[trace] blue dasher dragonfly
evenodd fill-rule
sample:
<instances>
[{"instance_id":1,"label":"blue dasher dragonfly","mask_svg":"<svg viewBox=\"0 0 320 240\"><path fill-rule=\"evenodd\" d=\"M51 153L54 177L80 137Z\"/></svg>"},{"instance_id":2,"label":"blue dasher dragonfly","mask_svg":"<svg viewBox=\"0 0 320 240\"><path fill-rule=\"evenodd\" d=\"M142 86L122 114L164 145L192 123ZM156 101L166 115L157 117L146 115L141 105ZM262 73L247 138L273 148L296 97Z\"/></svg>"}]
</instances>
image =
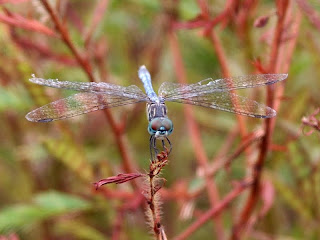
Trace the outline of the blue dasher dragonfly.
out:
<instances>
[{"instance_id":1,"label":"blue dasher dragonfly","mask_svg":"<svg viewBox=\"0 0 320 240\"><path fill-rule=\"evenodd\" d=\"M213 80L212 78L206 79L194 84L183 84L164 82L160 87L157 95L153 89L150 74L145 66L141 66L138 71L138 75L142 82L146 93L134 85L126 87L104 82L97 83L93 82L88 83L78 82L60 81L56 79L44 79L33 76L30 81L36 84L56 88L73 90L81 92L68 97L52 102L30 112L26 115L26 119L33 122L49 122L68 118L98 110L131 104L142 102L147 102L148 131L150 135L150 145L151 161L158 152L156 144L156 139L161 140L163 150L168 143L171 152L172 146L168 137L173 131L173 124L167 115L167 108L164 102L175 102L200 106L216 109L257 118L270 118L276 116L276 111L273 109L250 99L235 94L233 90L272 84L283 80L287 78L288 74L264 74L250 75L228 78Z\"/></svg>"}]
</instances>

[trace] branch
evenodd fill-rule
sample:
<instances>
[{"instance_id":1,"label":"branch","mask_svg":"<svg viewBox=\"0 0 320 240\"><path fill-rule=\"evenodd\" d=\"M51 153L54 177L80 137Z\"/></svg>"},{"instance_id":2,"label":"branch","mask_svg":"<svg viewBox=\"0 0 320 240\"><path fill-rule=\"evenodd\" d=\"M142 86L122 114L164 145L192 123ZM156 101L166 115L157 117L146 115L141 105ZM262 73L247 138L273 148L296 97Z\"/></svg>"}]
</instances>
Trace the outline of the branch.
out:
<instances>
[{"instance_id":1,"label":"branch","mask_svg":"<svg viewBox=\"0 0 320 240\"><path fill-rule=\"evenodd\" d=\"M259 155L257 160L253 167L253 185L244 207L241 213L239 221L234 228L231 238L235 240L240 238L241 233L245 229L248 222L249 218L253 211L255 207L259 197L260 186L262 170L265 161L269 146L273 129L273 125L274 119L266 119L265 124L265 136L263 137L261 142ZM278 0L278 20L277 25L275 30L275 34L271 50L269 72L275 72L278 65L278 55L281 42L281 38L282 34L286 11L288 7L288 1L286 0L282 1ZM273 106L274 97L273 90L274 86L270 84L267 88L267 105L271 107Z\"/></svg>"},{"instance_id":2,"label":"branch","mask_svg":"<svg viewBox=\"0 0 320 240\"><path fill-rule=\"evenodd\" d=\"M90 63L87 58L83 57L77 49L72 42L67 30L59 19L55 12L46 0L40 0L49 14L56 27L57 31L61 34L62 39L71 51L75 57L79 64L83 69L91 82L97 82L93 74L92 68ZM109 110L105 108L104 113L110 125L116 140L118 148L122 157L123 161L124 169L128 172L133 172L134 167L132 165L132 160L128 153L127 146L126 148L125 140L120 129L113 118ZM132 182L134 185L136 183Z\"/></svg>"},{"instance_id":3,"label":"branch","mask_svg":"<svg viewBox=\"0 0 320 240\"><path fill-rule=\"evenodd\" d=\"M300 8L304 13L311 23L320 31L320 17L318 13L309 5L307 1L303 0L296 0L297 3Z\"/></svg>"},{"instance_id":4,"label":"branch","mask_svg":"<svg viewBox=\"0 0 320 240\"><path fill-rule=\"evenodd\" d=\"M207 168L209 161L204 149L203 144L201 140L200 132L193 115L192 109L190 105L184 105L185 114L189 132L192 141L195 154L199 165L203 168ZM185 84L186 82L186 75L185 70L183 65L182 56L181 56L179 44L175 35L171 30L168 35L170 47L173 54L176 73L177 78L180 83ZM215 206L215 205L219 200L219 193L214 181L210 176L205 176L206 186L211 206ZM218 239L223 239L223 234L224 236L221 218L217 217L214 221L214 225L217 235Z\"/></svg>"},{"instance_id":5,"label":"branch","mask_svg":"<svg viewBox=\"0 0 320 240\"><path fill-rule=\"evenodd\" d=\"M179 235L173 239L176 240L181 240L185 239L191 235L192 234L213 217L216 218L224 209L228 207L231 202L237 197L246 189L250 186L251 186L252 182L251 181L247 181L239 184L231 191L225 196L225 198L218 203L204 214L199 217L198 219Z\"/></svg>"}]
</instances>

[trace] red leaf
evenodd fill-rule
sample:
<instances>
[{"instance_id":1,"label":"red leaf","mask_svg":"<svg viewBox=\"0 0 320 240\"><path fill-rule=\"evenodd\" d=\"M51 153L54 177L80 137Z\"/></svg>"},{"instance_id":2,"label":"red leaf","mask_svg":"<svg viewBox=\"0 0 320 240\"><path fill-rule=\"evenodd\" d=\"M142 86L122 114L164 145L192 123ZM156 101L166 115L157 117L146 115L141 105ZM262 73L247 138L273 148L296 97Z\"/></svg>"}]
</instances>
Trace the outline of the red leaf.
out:
<instances>
[{"instance_id":1,"label":"red leaf","mask_svg":"<svg viewBox=\"0 0 320 240\"><path fill-rule=\"evenodd\" d=\"M103 179L95 183L94 184L95 188L97 189L103 185L113 183L119 184L122 183L132 180L139 177L144 176L144 174L138 173L130 173L128 174L119 174L116 176L108 177L110 178Z\"/></svg>"},{"instance_id":2,"label":"red leaf","mask_svg":"<svg viewBox=\"0 0 320 240\"><path fill-rule=\"evenodd\" d=\"M28 52L33 52L37 54L41 57L46 59L50 59L66 65L73 66L77 65L75 59L70 56L62 54L57 53L51 50L47 44L43 42L35 41L32 39L26 37L24 38L18 35L13 31L11 31L11 35L14 42L19 46L24 49L28 50Z\"/></svg>"},{"instance_id":3,"label":"red leaf","mask_svg":"<svg viewBox=\"0 0 320 240\"><path fill-rule=\"evenodd\" d=\"M24 17L20 15L11 13L7 10L6 11L7 15L1 14L0 15L0 22L2 22L12 26L18 27L29 30L38 32L43 33L50 36L56 36L56 33L52 30L41 23L35 20L31 20Z\"/></svg>"}]
</instances>

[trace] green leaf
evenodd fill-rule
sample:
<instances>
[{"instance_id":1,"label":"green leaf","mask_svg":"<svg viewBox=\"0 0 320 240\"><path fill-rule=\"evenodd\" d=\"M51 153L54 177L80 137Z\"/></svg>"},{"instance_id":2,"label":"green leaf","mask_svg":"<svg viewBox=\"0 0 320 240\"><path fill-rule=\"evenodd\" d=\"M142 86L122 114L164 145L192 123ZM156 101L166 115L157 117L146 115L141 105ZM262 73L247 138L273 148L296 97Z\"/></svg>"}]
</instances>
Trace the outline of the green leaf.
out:
<instances>
[{"instance_id":1,"label":"green leaf","mask_svg":"<svg viewBox=\"0 0 320 240\"><path fill-rule=\"evenodd\" d=\"M25 90L18 86L11 86L4 88L5 87L0 88L0 112L2 112L9 109L12 110L25 110L27 105L26 106L26 102L29 103Z\"/></svg>"},{"instance_id":2,"label":"green leaf","mask_svg":"<svg viewBox=\"0 0 320 240\"><path fill-rule=\"evenodd\" d=\"M50 192L43 193L36 196L34 200L36 204L40 206L45 209L47 209L51 211L59 212L63 213L64 212L79 210L84 210L89 208L90 204L86 201L80 198L65 194L54 191L50 191Z\"/></svg>"},{"instance_id":3,"label":"green leaf","mask_svg":"<svg viewBox=\"0 0 320 240\"><path fill-rule=\"evenodd\" d=\"M48 139L45 141L45 145L50 153L52 155L65 164L69 168L81 177L85 182L92 181L93 177L93 171L90 165L84 155L79 146L74 143L74 142L66 132L62 140Z\"/></svg>"},{"instance_id":4,"label":"green leaf","mask_svg":"<svg viewBox=\"0 0 320 240\"><path fill-rule=\"evenodd\" d=\"M68 235L75 236L77 240L78 239L87 240L104 240L108 239L102 234L90 226L84 224L80 222L74 221L65 221L58 223L55 229L57 230L59 235L63 236L64 235Z\"/></svg>"},{"instance_id":5,"label":"green leaf","mask_svg":"<svg viewBox=\"0 0 320 240\"><path fill-rule=\"evenodd\" d=\"M302 199L291 190L290 187L289 187L285 185L281 182L274 179L273 181L274 185L277 190L279 194L279 198L281 197L287 205L288 206L298 213L299 215L300 216L307 220L310 220L312 217L312 215L310 211L306 206Z\"/></svg>"},{"instance_id":6,"label":"green leaf","mask_svg":"<svg viewBox=\"0 0 320 240\"><path fill-rule=\"evenodd\" d=\"M24 230L41 221L61 214L70 212L88 209L91 205L86 201L77 197L72 196L54 191L49 191L51 192L42 193L36 196L34 200L35 204L25 205L17 205L5 208L0 213L0 234L5 234L11 232L15 232L19 231Z\"/></svg>"},{"instance_id":7,"label":"green leaf","mask_svg":"<svg viewBox=\"0 0 320 240\"><path fill-rule=\"evenodd\" d=\"M35 223L51 216L55 213L41 209L41 207L24 205L15 205L17 206L8 207L4 209L0 212L0 233L3 234L20 231L25 229L31 227L31 225Z\"/></svg>"}]
</instances>

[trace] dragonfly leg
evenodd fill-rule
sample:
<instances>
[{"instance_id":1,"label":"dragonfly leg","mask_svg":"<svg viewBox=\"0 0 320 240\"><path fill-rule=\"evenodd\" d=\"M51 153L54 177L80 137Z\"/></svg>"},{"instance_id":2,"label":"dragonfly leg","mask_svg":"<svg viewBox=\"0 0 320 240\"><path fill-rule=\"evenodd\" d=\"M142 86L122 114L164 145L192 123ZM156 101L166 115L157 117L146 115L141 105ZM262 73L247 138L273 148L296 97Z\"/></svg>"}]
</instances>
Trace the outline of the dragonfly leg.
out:
<instances>
[{"instance_id":1,"label":"dragonfly leg","mask_svg":"<svg viewBox=\"0 0 320 240\"><path fill-rule=\"evenodd\" d=\"M153 143L152 145L153 140L153 136L152 135L150 136L149 145L150 155L151 159L149 160L153 161Z\"/></svg>"},{"instance_id":2,"label":"dragonfly leg","mask_svg":"<svg viewBox=\"0 0 320 240\"><path fill-rule=\"evenodd\" d=\"M157 153L156 152L155 140L155 136L153 135L151 135L150 138L150 155L151 159L149 159L153 162L155 158Z\"/></svg>"},{"instance_id":3,"label":"dragonfly leg","mask_svg":"<svg viewBox=\"0 0 320 240\"><path fill-rule=\"evenodd\" d=\"M165 140L162 139L161 142L162 140L162 145L163 151L167 149L170 151L168 151L168 155L169 155L172 149L172 145L169 139L167 137L165 138L168 143L169 147L169 148L166 147L166 143Z\"/></svg>"},{"instance_id":4,"label":"dragonfly leg","mask_svg":"<svg viewBox=\"0 0 320 240\"><path fill-rule=\"evenodd\" d=\"M159 151L158 150L156 144L156 140L157 140L155 136L154 135L153 142L153 149L154 147L155 157L157 155Z\"/></svg>"},{"instance_id":5,"label":"dragonfly leg","mask_svg":"<svg viewBox=\"0 0 320 240\"><path fill-rule=\"evenodd\" d=\"M161 140L162 144L162 148L165 149L165 143L163 139Z\"/></svg>"},{"instance_id":6,"label":"dragonfly leg","mask_svg":"<svg viewBox=\"0 0 320 240\"><path fill-rule=\"evenodd\" d=\"M155 160L156 156L157 155L159 150L157 149L156 144L156 137L153 135L151 135L150 138L150 147L149 145L150 150L150 154L151 158L150 160L153 162Z\"/></svg>"},{"instance_id":7,"label":"dragonfly leg","mask_svg":"<svg viewBox=\"0 0 320 240\"><path fill-rule=\"evenodd\" d=\"M166 139L169 145L169 150L168 155L171 153L172 149L172 145L169 139L166 137Z\"/></svg>"},{"instance_id":8,"label":"dragonfly leg","mask_svg":"<svg viewBox=\"0 0 320 240\"><path fill-rule=\"evenodd\" d=\"M153 135L151 135L150 138L149 143L150 141L150 147L149 145L151 160L152 162L156 159L157 155L158 154L160 150L157 147L157 138ZM163 151L167 151L169 156L170 152L171 154L172 149L172 145L169 139L166 136L166 138L161 140L162 150Z\"/></svg>"}]
</instances>

